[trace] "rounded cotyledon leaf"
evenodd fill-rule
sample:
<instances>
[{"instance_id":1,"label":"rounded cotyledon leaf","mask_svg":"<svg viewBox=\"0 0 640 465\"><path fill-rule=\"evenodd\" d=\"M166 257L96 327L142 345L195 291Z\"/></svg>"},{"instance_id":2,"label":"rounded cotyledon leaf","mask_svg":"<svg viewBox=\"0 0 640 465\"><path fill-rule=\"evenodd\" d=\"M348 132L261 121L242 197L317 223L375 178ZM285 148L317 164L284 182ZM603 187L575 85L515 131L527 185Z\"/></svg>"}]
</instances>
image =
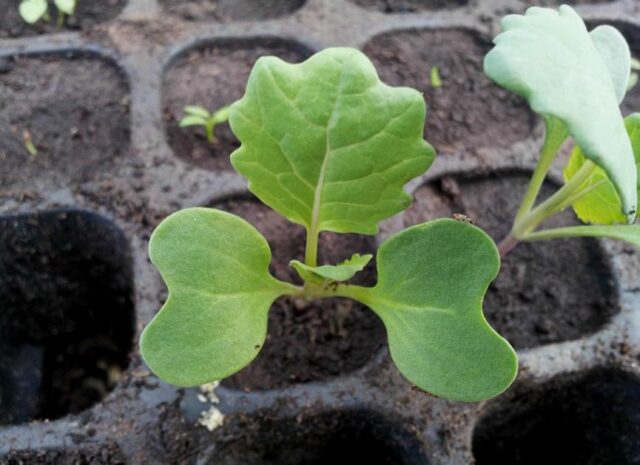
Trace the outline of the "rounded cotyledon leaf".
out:
<instances>
[{"instance_id":1,"label":"rounded cotyledon leaf","mask_svg":"<svg viewBox=\"0 0 640 465\"><path fill-rule=\"evenodd\" d=\"M47 0L22 0L18 8L19 13L23 20L29 24L33 24L40 20L47 12L48 8Z\"/></svg>"},{"instance_id":2,"label":"rounded cotyledon leaf","mask_svg":"<svg viewBox=\"0 0 640 465\"><path fill-rule=\"evenodd\" d=\"M350 286L345 293L362 302L378 314L386 326L392 359L404 376L423 390L445 398L464 401L480 401L500 394L512 383L517 373L517 356L510 344L493 330L483 316L482 301L488 287L499 271L500 261L495 244L482 230L469 224L443 218L412 227L393 236L382 244L377 254L378 284L372 288Z\"/></svg>"},{"instance_id":3,"label":"rounded cotyledon leaf","mask_svg":"<svg viewBox=\"0 0 640 465\"><path fill-rule=\"evenodd\" d=\"M637 202L637 175L632 151L618 105L625 93L630 75L630 53L628 45L620 33L612 26L601 26L589 33L583 21L571 7L564 5L557 10L535 7L529 8L525 15L508 15L502 21L503 32L494 39L495 47L485 56L484 67L486 74L500 85L526 98L535 112L561 120L567 127L570 134L583 151L584 155L605 171L612 181L621 200L621 214L631 223L635 218Z\"/></svg>"},{"instance_id":4,"label":"rounded cotyledon leaf","mask_svg":"<svg viewBox=\"0 0 640 465\"><path fill-rule=\"evenodd\" d=\"M289 219L316 233L325 230L346 233L376 234L378 222L408 207L412 198L402 189L408 181L426 171L433 161L435 151L423 138L426 108L422 95L414 89L389 87L380 81L374 67L367 57L358 50L349 48L328 48L299 64L289 64L275 57L262 57L256 63L250 75L244 97L232 105L230 112L230 126L242 145L230 157L235 170L249 179L249 189L266 204Z\"/></svg>"},{"instance_id":5,"label":"rounded cotyledon leaf","mask_svg":"<svg viewBox=\"0 0 640 465\"><path fill-rule=\"evenodd\" d=\"M151 370L162 379L173 384L183 386L198 385L224 378L238 371L256 357L266 338L268 309L277 297L291 291L292 285L278 281L267 272L272 253L266 241L255 228L241 218L219 210L203 208L189 208L170 215L155 230L150 240L149 251L151 260L160 272L169 290L168 299L160 311L144 330L140 343L142 356Z\"/></svg>"},{"instance_id":6,"label":"rounded cotyledon leaf","mask_svg":"<svg viewBox=\"0 0 640 465\"><path fill-rule=\"evenodd\" d=\"M589 191L575 201L572 206L576 214L582 222L605 225L610 225L626 223L626 218L621 212L620 199L615 188L602 168L597 167L591 175L577 191ZM625 118L625 126L632 148L637 170L640 166L640 113L635 113ZM575 146L566 166L563 171L565 181L569 181L581 167L586 160L579 146Z\"/></svg>"}]
</instances>

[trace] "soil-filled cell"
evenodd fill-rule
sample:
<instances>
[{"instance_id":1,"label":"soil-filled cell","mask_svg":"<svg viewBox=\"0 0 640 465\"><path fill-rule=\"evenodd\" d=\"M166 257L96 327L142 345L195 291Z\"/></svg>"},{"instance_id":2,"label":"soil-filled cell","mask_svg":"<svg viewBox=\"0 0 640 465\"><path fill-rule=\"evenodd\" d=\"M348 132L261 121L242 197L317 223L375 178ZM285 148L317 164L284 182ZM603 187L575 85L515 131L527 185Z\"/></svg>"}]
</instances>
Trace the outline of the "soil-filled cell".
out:
<instances>
[{"instance_id":1,"label":"soil-filled cell","mask_svg":"<svg viewBox=\"0 0 640 465\"><path fill-rule=\"evenodd\" d=\"M103 446L98 446L87 448L76 448L71 446L67 449L52 449L36 451L28 451L12 452L4 456L0 456L0 464L3 465L128 465L119 449L115 444L108 444Z\"/></svg>"},{"instance_id":2,"label":"soil-filled cell","mask_svg":"<svg viewBox=\"0 0 640 465\"><path fill-rule=\"evenodd\" d=\"M389 85L413 87L423 93L427 106L427 119L424 133L427 140L434 145L438 154L445 154L453 151L473 153L477 148L505 148L531 135L536 120L524 100L493 84L483 73L482 66L484 56L491 47L491 43L470 32L459 30L420 31L408 30L376 36L364 46L364 51L374 62L382 80ZM441 81L441 87L434 87L431 81L431 71L436 67Z\"/></svg>"},{"instance_id":3,"label":"soil-filled cell","mask_svg":"<svg viewBox=\"0 0 640 465\"><path fill-rule=\"evenodd\" d=\"M367 9L379 11L385 13L413 13L423 11L455 8L464 6L468 4L470 0L349 0L352 2Z\"/></svg>"},{"instance_id":4,"label":"soil-filled cell","mask_svg":"<svg viewBox=\"0 0 640 465\"><path fill-rule=\"evenodd\" d=\"M78 0L75 13L71 16L64 16L64 21L61 26L58 22L58 13L53 1L49 0L49 20L41 20L31 25L25 22L18 13L18 7L22 0L0 0L0 38L9 37L29 36L47 33L52 33L77 30L88 30L97 24L107 22L115 18L122 11L128 0Z\"/></svg>"},{"instance_id":5,"label":"soil-filled cell","mask_svg":"<svg viewBox=\"0 0 640 465\"><path fill-rule=\"evenodd\" d=\"M519 349L550 343L575 339L597 331L618 309L612 277L607 261L597 241L593 239L582 238L525 243L521 243L503 259L500 273L489 289L484 301L484 313L493 327ZM414 203L405 214L406 226L441 217L450 217L454 213L464 213L498 242L509 232L514 217L528 184L529 175L502 172L486 177L446 177L424 186L416 191ZM576 223L573 213L566 211L547 223L548 227L557 227ZM555 191L555 187L548 184L541 190L541 199Z\"/></svg>"},{"instance_id":6,"label":"soil-filled cell","mask_svg":"<svg viewBox=\"0 0 640 465\"><path fill-rule=\"evenodd\" d=\"M88 56L65 57L55 56L11 58L0 60L0 164L0 189L16 193L42 185L66 188L97 179L106 172L113 171L117 163L124 159L129 147L129 106L128 87L124 77L116 66L104 60ZM29 141L37 151L31 153L29 149Z\"/></svg>"},{"instance_id":7,"label":"soil-filled cell","mask_svg":"<svg viewBox=\"0 0 640 465\"><path fill-rule=\"evenodd\" d=\"M134 335L133 284L132 268L128 244L122 232L109 221L95 214L76 210L60 210L0 218L0 424L15 424L37 419L56 419L70 413L78 413L98 402L114 387L127 365Z\"/></svg>"},{"instance_id":8,"label":"soil-filled cell","mask_svg":"<svg viewBox=\"0 0 640 465\"><path fill-rule=\"evenodd\" d=\"M189 21L212 21L221 22L244 21L255 21L272 19L282 17L292 13L300 8L305 4L305 0L186 0L159 0L167 13L178 16Z\"/></svg>"},{"instance_id":9,"label":"soil-filled cell","mask_svg":"<svg viewBox=\"0 0 640 465\"><path fill-rule=\"evenodd\" d=\"M307 302L286 297L277 300L270 310L267 339L256 360L237 374L222 383L238 389L267 389L328 378L353 371L365 365L384 342L385 334L383 324L373 312L354 301L336 298ZM225 201L214 206L244 218L257 228L266 238L271 248L273 256L271 271L279 279L300 283L296 273L288 264L291 259L303 260L306 234L303 228L288 221L274 211L253 199L236 199ZM375 253L375 241L373 237L347 234L324 233L320 235L318 264L334 264L348 258L354 253ZM375 284L375 266L371 263L352 281L359 284L370 285Z\"/></svg>"},{"instance_id":10,"label":"soil-filled cell","mask_svg":"<svg viewBox=\"0 0 640 465\"><path fill-rule=\"evenodd\" d=\"M207 465L350 465L361 463L372 465L430 465L417 439L398 421L392 421L381 415L363 411L334 411L282 421L263 421L256 429L251 428L249 437L242 437L223 446L212 460L208 461Z\"/></svg>"},{"instance_id":11,"label":"soil-filled cell","mask_svg":"<svg viewBox=\"0 0 640 465\"><path fill-rule=\"evenodd\" d=\"M262 39L258 42L248 41L225 41L187 52L179 58L167 73L164 83L164 99L165 127L168 141L175 155L202 168L217 170L232 170L228 157L239 145L228 124L224 123L217 126L215 132L217 141L213 144L208 142L203 129L194 127L180 128L178 123L184 115L184 107L188 105L200 105L213 111L240 99L244 94L249 74L256 60L261 56L272 55L289 62L300 62L310 55L310 51L298 44L286 41L269 39Z\"/></svg>"},{"instance_id":12,"label":"soil-filled cell","mask_svg":"<svg viewBox=\"0 0 640 465\"><path fill-rule=\"evenodd\" d=\"M474 432L473 449L477 465L640 465L640 381L635 377L626 373L609 369L593 371L579 376L562 376L539 388L526 388L515 391L506 401L498 400L498 406L481 419Z\"/></svg>"}]
</instances>

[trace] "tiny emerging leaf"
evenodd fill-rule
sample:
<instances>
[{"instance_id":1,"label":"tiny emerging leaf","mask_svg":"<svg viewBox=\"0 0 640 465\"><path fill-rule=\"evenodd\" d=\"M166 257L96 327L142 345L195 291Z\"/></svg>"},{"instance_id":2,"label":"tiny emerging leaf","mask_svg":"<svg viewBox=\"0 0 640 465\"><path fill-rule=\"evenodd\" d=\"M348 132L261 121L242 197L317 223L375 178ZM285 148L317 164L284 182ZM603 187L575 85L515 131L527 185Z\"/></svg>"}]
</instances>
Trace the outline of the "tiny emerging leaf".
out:
<instances>
[{"instance_id":1,"label":"tiny emerging leaf","mask_svg":"<svg viewBox=\"0 0 640 465\"><path fill-rule=\"evenodd\" d=\"M571 205L576 214L583 222L597 224L609 225L626 223L626 218L621 212L621 202L616 190L606 174L601 168L596 168L593 173L578 190L588 192ZM635 113L625 118L625 126L633 150L636 166L640 168L640 113ZM580 168L586 160L579 146L575 146L563 174L566 181L570 180Z\"/></svg>"},{"instance_id":2,"label":"tiny emerging leaf","mask_svg":"<svg viewBox=\"0 0 640 465\"><path fill-rule=\"evenodd\" d=\"M366 266L374 255L368 254L361 255L357 253L350 258L337 265L324 265L315 267L311 267L297 260L293 260L289 263L305 281L316 282L326 280L337 282L341 282L349 280Z\"/></svg>"},{"instance_id":3,"label":"tiny emerging leaf","mask_svg":"<svg viewBox=\"0 0 640 465\"><path fill-rule=\"evenodd\" d=\"M628 45L620 33L612 26L600 26L589 33L583 21L571 7L564 5L557 10L535 7L529 8L525 15L508 15L502 21L503 32L495 38L495 46L485 58L484 67L486 74L502 86L526 98L534 111L546 117L553 116L564 123L586 157L604 170L612 181L621 200L621 214L631 223L635 218L637 199L636 181L637 177L633 154L618 105L625 94L630 74L630 53Z\"/></svg>"},{"instance_id":4,"label":"tiny emerging leaf","mask_svg":"<svg viewBox=\"0 0 640 465\"><path fill-rule=\"evenodd\" d=\"M187 115L181 119L179 123L179 127L199 126L203 126L207 123L206 119L203 118L199 116L191 115Z\"/></svg>"},{"instance_id":5,"label":"tiny emerging leaf","mask_svg":"<svg viewBox=\"0 0 640 465\"><path fill-rule=\"evenodd\" d=\"M197 116L203 118L201 119L206 119L210 117L211 115L209 111L205 108L201 106L193 105L189 105L184 107L184 113L188 115Z\"/></svg>"},{"instance_id":6,"label":"tiny emerging leaf","mask_svg":"<svg viewBox=\"0 0 640 465\"><path fill-rule=\"evenodd\" d=\"M29 24L33 24L40 20L46 13L48 9L47 0L23 0L19 5L18 11L20 15L25 22Z\"/></svg>"},{"instance_id":7,"label":"tiny emerging leaf","mask_svg":"<svg viewBox=\"0 0 640 465\"><path fill-rule=\"evenodd\" d=\"M402 189L407 182L427 170L434 158L434 150L422 139L426 110L423 96L414 89L390 87L382 83L369 59L358 50L349 48L329 48L317 53L303 63L289 64L275 57L262 57L256 63L251 73L244 97L232 105L230 113L231 128L241 142L241 147L232 154L231 161L235 169L249 179L249 189L262 201L292 221L302 225L315 234L321 231L350 232L376 234L378 222L407 208L412 198Z\"/></svg>"}]
</instances>

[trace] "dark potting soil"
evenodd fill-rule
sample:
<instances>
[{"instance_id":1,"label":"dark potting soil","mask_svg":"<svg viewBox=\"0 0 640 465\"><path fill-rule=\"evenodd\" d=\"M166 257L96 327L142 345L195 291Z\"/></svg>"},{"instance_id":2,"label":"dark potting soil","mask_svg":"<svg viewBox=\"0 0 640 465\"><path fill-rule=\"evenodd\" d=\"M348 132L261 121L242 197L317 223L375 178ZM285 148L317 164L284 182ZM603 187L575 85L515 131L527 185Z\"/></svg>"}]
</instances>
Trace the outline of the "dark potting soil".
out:
<instances>
[{"instance_id":1,"label":"dark potting soil","mask_svg":"<svg viewBox=\"0 0 640 465\"><path fill-rule=\"evenodd\" d=\"M44 185L59 187L66 187L97 179L104 171L109 171L129 149L129 100L126 82L117 67L97 58L50 56L41 58L21 58L0 60L0 164L0 191ZM28 134L39 152L32 156L25 147L24 134Z\"/></svg>"},{"instance_id":2,"label":"dark potting soil","mask_svg":"<svg viewBox=\"0 0 640 465\"><path fill-rule=\"evenodd\" d=\"M0 465L126 465L126 461L115 443L106 445L80 449L71 447L67 449L61 450L56 449L39 451L30 451L12 452L5 456L0 458Z\"/></svg>"},{"instance_id":3,"label":"dark potting soil","mask_svg":"<svg viewBox=\"0 0 640 465\"><path fill-rule=\"evenodd\" d=\"M527 387L513 390L507 396L496 401L496 405L476 426L473 439L473 450L477 465L640 465L640 380L625 372L608 369L600 369L584 374L559 377L540 387Z\"/></svg>"},{"instance_id":4,"label":"dark potting soil","mask_svg":"<svg viewBox=\"0 0 640 465\"><path fill-rule=\"evenodd\" d=\"M439 154L463 151L472 153L479 147L510 147L513 143L529 137L535 125L535 120L525 101L492 83L484 74L482 65L484 56L491 47L491 43L470 32L460 30L438 31L410 31L386 33L376 37L365 45L364 52L372 59L382 80L389 85L413 87L423 93L427 104L427 116L424 134L427 141L433 144ZM433 66L438 67L443 86L435 89L430 83L430 71Z\"/></svg>"},{"instance_id":5,"label":"dark potting soil","mask_svg":"<svg viewBox=\"0 0 640 465\"><path fill-rule=\"evenodd\" d=\"M96 24L108 22L117 16L126 4L128 0L79 0L75 14L71 16L66 16L63 27L57 27L57 10L52 1L49 1L49 13L52 18L48 21L40 21L36 24L30 25L23 21L18 12L18 6L22 0L0 0L0 38L9 37L27 36L73 30L87 30Z\"/></svg>"},{"instance_id":6,"label":"dark potting soil","mask_svg":"<svg viewBox=\"0 0 640 465\"><path fill-rule=\"evenodd\" d=\"M468 4L470 0L349 0L360 6L369 9L373 9L385 13L412 13L427 10L434 10L460 7Z\"/></svg>"},{"instance_id":7,"label":"dark potting soil","mask_svg":"<svg viewBox=\"0 0 640 465\"><path fill-rule=\"evenodd\" d=\"M194 127L180 128L178 122L182 119L184 107L188 105L200 105L213 110L232 103L244 95L248 77L255 62L261 56L274 55L290 62L300 62L312 53L299 45L281 40L261 39L259 43L252 41L227 41L201 49L191 51L184 56L168 71L164 84L164 99L165 125L168 141L175 155L202 168L217 170L232 170L228 157L239 145L228 124L220 124L216 129L217 143L211 144L207 141L203 129Z\"/></svg>"},{"instance_id":8,"label":"dark potting soil","mask_svg":"<svg viewBox=\"0 0 640 465\"><path fill-rule=\"evenodd\" d=\"M297 10L304 4L306 0L186 0L160 0L160 4L166 9L167 13L178 16L191 21L216 21L220 22L264 20L284 16Z\"/></svg>"},{"instance_id":9,"label":"dark potting soil","mask_svg":"<svg viewBox=\"0 0 640 465\"><path fill-rule=\"evenodd\" d=\"M353 465L359 463L365 463L369 465L429 465L419 441L403 424L376 413L359 411L331 411L313 415L304 415L286 420L263 420L259 423L247 425L243 429L247 437L235 438L221 446L220 453L208 465Z\"/></svg>"},{"instance_id":10,"label":"dark potting soil","mask_svg":"<svg viewBox=\"0 0 640 465\"><path fill-rule=\"evenodd\" d=\"M323 379L356 370L366 364L384 342L385 332L382 323L372 311L353 301L345 299L324 299L309 303L282 297L274 303L269 314L269 326L267 339L256 360L236 375L223 381L224 385L240 389L264 389L281 387L291 384ZM271 272L279 279L300 283L298 276L288 265L290 259L304 260L306 234L303 228L288 221L274 211L253 199L235 199L216 204L215 207L240 216L256 227L268 239L273 255ZM318 264L335 264L349 257L354 253L375 253L375 239L369 236L338 234L324 232L320 235ZM375 285L375 265L371 263L352 281L358 284Z\"/></svg>"},{"instance_id":11,"label":"dark potting soil","mask_svg":"<svg viewBox=\"0 0 640 465\"><path fill-rule=\"evenodd\" d=\"M133 307L133 274L128 244L122 232L107 220L97 215L77 210L62 210L51 212L0 217L0 424L14 424L36 419L56 419L71 413L78 413L99 401L114 387L128 363L128 356L133 344L135 318Z\"/></svg>"},{"instance_id":12,"label":"dark potting soil","mask_svg":"<svg viewBox=\"0 0 640 465\"><path fill-rule=\"evenodd\" d=\"M518 349L575 339L594 332L607 322L617 310L613 289L613 279L598 241L586 238L522 243L503 259L500 274L490 287L484 302L484 312L491 325ZM499 242L509 231L514 217L528 184L529 176L521 173L500 173L485 177L447 177L422 187L415 194L415 202L406 213L405 226L440 217L451 217L452 213L463 213ZM546 223L550 228L577 223L572 212L566 211ZM556 190L552 185L544 185L540 198L545 198Z\"/></svg>"}]
</instances>

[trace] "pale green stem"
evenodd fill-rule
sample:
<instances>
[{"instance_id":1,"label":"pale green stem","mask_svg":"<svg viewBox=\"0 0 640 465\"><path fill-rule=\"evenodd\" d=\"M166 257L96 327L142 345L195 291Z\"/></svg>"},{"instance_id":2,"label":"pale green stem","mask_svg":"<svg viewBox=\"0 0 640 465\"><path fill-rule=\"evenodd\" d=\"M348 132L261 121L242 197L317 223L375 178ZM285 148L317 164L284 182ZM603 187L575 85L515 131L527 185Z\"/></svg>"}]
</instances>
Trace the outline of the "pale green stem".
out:
<instances>
[{"instance_id":1,"label":"pale green stem","mask_svg":"<svg viewBox=\"0 0 640 465\"><path fill-rule=\"evenodd\" d=\"M603 179L601 181L591 185L577 192L566 200L563 204L559 205L555 213L562 211L572 205L577 201L586 195L599 187L607 182L607 181Z\"/></svg>"},{"instance_id":2,"label":"pale green stem","mask_svg":"<svg viewBox=\"0 0 640 465\"><path fill-rule=\"evenodd\" d=\"M534 241L556 239L574 237L597 237L592 233L593 226L581 225L580 226L576 226L557 228L548 229L529 233L521 240L526 241Z\"/></svg>"},{"instance_id":3,"label":"pale green stem","mask_svg":"<svg viewBox=\"0 0 640 465\"><path fill-rule=\"evenodd\" d=\"M208 142L212 144L217 142L214 131L215 129L216 122L214 121L207 121L205 125L206 136L208 141Z\"/></svg>"},{"instance_id":4,"label":"pale green stem","mask_svg":"<svg viewBox=\"0 0 640 465\"><path fill-rule=\"evenodd\" d=\"M57 22L57 26L58 28L62 28L64 25L64 21L65 15L63 11L58 10Z\"/></svg>"},{"instance_id":5,"label":"pale green stem","mask_svg":"<svg viewBox=\"0 0 640 465\"><path fill-rule=\"evenodd\" d=\"M515 239L521 240L535 229L541 223L550 216L557 212L559 207L563 205L569 198L573 196L591 174L596 167L591 161L587 160L574 176L561 188L554 194L519 220L515 222L511 233Z\"/></svg>"},{"instance_id":6,"label":"pale green stem","mask_svg":"<svg viewBox=\"0 0 640 465\"><path fill-rule=\"evenodd\" d=\"M545 123L546 131L544 144L537 164L529 184L527 191L516 216L514 223L519 222L524 216L528 214L535 203L541 187L558 151L568 136L568 133L565 124L554 118L550 117L545 119Z\"/></svg>"},{"instance_id":7,"label":"pale green stem","mask_svg":"<svg viewBox=\"0 0 640 465\"><path fill-rule=\"evenodd\" d=\"M313 267L317 266L317 259L318 241L319 233L315 230L310 227L307 231L306 239L305 258L305 264L308 266Z\"/></svg>"}]
</instances>

